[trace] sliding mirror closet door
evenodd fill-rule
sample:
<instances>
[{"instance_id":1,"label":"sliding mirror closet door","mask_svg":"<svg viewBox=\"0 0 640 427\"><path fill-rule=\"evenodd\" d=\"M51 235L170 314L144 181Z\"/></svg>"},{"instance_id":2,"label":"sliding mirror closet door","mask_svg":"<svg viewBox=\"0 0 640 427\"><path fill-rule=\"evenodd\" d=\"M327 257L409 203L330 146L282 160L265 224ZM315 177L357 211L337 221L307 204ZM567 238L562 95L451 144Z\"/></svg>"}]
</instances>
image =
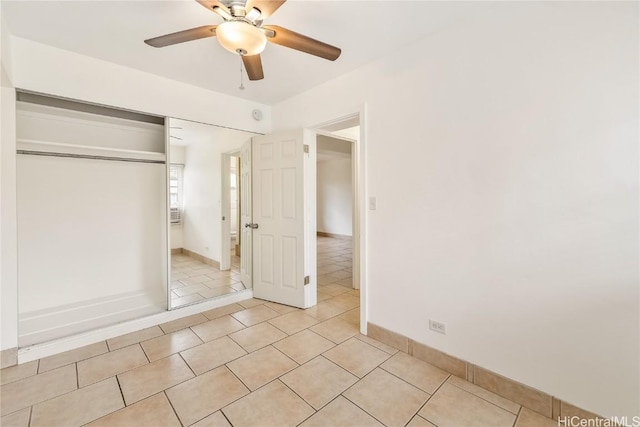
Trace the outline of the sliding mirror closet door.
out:
<instances>
[{"instance_id":1,"label":"sliding mirror closet door","mask_svg":"<svg viewBox=\"0 0 640 427\"><path fill-rule=\"evenodd\" d=\"M246 288L239 278L239 258L236 251L238 225L236 219L237 205L222 202L223 198L232 201L237 200L236 167L230 163L243 144L250 139L254 133L177 119L169 118L169 208L171 260L171 284L169 292L170 307L175 308L242 291ZM221 265L223 254L227 258Z\"/></svg>"},{"instance_id":2,"label":"sliding mirror closet door","mask_svg":"<svg viewBox=\"0 0 640 427\"><path fill-rule=\"evenodd\" d=\"M19 290L19 343L21 347L160 312L166 310L167 275L166 172L164 119L135 113L22 93L17 102L17 183Z\"/></svg>"}]
</instances>

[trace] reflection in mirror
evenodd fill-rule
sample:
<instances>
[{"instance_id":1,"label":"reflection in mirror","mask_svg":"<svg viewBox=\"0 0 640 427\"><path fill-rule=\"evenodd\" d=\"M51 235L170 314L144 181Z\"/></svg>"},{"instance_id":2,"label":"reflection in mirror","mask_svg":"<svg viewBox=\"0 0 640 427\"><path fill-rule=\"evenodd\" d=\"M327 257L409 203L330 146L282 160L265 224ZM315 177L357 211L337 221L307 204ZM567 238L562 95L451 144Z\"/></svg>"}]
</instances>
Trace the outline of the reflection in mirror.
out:
<instances>
[{"instance_id":1,"label":"reflection in mirror","mask_svg":"<svg viewBox=\"0 0 640 427\"><path fill-rule=\"evenodd\" d=\"M238 231L237 210L237 157L232 156L248 140L252 137L253 133L171 118L169 122L170 131L169 152L169 182L171 266L170 309L245 290L239 275L240 251L235 240ZM221 268L222 250L229 250L231 262ZM221 211L223 191L230 200L230 206L227 212ZM226 167L222 167L223 155L225 161L234 162ZM230 230L224 232L226 241L223 245L223 230ZM223 227L224 221L230 222L228 227ZM223 172L229 174L223 178Z\"/></svg>"}]
</instances>

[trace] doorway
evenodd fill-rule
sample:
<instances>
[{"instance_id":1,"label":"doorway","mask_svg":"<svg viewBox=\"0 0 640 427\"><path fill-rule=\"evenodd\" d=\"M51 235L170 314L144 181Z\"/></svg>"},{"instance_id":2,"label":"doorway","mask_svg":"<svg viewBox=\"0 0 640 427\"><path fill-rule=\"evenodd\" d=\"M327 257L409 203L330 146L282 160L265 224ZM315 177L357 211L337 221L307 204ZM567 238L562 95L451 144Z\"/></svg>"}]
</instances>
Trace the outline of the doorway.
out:
<instances>
[{"instance_id":1,"label":"doorway","mask_svg":"<svg viewBox=\"0 0 640 427\"><path fill-rule=\"evenodd\" d=\"M344 315L345 319L357 324L362 333L366 333L366 308L364 297L361 293L361 259L363 248L360 232L364 219L361 215L360 200L363 193L359 176L359 161L361 153L361 114L359 113L316 127L318 153L317 180L317 227L318 257L317 261L318 281L318 301L329 301L339 294L357 296L360 303Z\"/></svg>"},{"instance_id":2,"label":"doorway","mask_svg":"<svg viewBox=\"0 0 640 427\"><path fill-rule=\"evenodd\" d=\"M221 251L220 270L231 270L237 273L240 265L242 248L241 217L241 207L242 205L240 180L241 168L241 159L239 150L228 153L223 153L221 157L222 170L221 209L222 216L221 229Z\"/></svg>"},{"instance_id":3,"label":"doorway","mask_svg":"<svg viewBox=\"0 0 640 427\"><path fill-rule=\"evenodd\" d=\"M319 291L328 286L337 285L352 289L357 289L359 284L354 282L352 273L353 221L353 165L352 154L354 141L346 138L321 134L317 134L317 201L316 205L317 217L318 259L317 258ZM320 298L327 296L319 294ZM334 290L341 290L333 286Z\"/></svg>"},{"instance_id":4,"label":"doorway","mask_svg":"<svg viewBox=\"0 0 640 427\"><path fill-rule=\"evenodd\" d=\"M361 333L366 333L366 302L363 275L364 267L360 262L365 252L364 237L361 232L365 227L364 206L364 182L361 165L364 151L361 146L361 118L365 115L362 110L331 122L327 122L312 129L303 129L261 136L248 141L248 156L241 155L241 159L259 157L250 161L251 167L243 169L259 174L258 184L260 193L256 194L254 190L251 198L246 199L244 192L240 198L246 206L256 204L247 218L241 218L241 255L250 254L241 258L241 278L245 260L255 257L255 252L248 247L257 244L264 256L252 262L258 269L258 283L267 287L281 286L289 279L284 286L290 292L303 292L305 302L280 301L272 291L259 290L252 272L247 276L253 288L255 297L299 307L311 307L315 305L318 295L317 289L318 267L317 259L316 194L316 150L318 134L349 142L351 168L349 172L352 183L351 206L351 236L345 239L346 245L337 250L342 258L333 260L345 264L340 267L340 291L349 293L349 306L354 303L356 310L348 316L356 317ZM275 217L274 212L296 222L296 227L301 227L299 237L286 235L287 249L282 244L282 237L274 236L268 228L270 219ZM290 165L273 173L270 164L280 156L299 159L301 167L297 173ZM275 269L285 265L280 262L273 262L277 256L281 256L283 247L292 255L283 257L291 267L304 259L304 263L288 271L289 276L280 278ZM297 195L285 201L278 196L272 197L277 188L295 191ZM305 247L292 251L298 241ZM255 166L262 161L269 162L260 166ZM299 178L301 185L293 185ZM275 212L284 208L286 212ZM325 268L319 273L327 273ZM241 178L239 182L249 181Z\"/></svg>"}]
</instances>

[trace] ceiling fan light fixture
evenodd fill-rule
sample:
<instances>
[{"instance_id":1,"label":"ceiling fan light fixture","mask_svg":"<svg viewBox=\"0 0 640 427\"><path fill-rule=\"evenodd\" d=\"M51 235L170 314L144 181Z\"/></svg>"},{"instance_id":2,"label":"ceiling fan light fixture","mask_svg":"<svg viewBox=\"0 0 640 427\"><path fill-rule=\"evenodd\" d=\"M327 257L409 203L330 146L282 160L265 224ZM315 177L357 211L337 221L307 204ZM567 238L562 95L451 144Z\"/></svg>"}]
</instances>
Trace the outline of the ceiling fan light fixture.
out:
<instances>
[{"instance_id":1,"label":"ceiling fan light fixture","mask_svg":"<svg viewBox=\"0 0 640 427\"><path fill-rule=\"evenodd\" d=\"M233 53L250 56L260 54L266 46L267 38L262 30L250 24L243 21L226 21L216 27L216 36L223 47Z\"/></svg>"}]
</instances>

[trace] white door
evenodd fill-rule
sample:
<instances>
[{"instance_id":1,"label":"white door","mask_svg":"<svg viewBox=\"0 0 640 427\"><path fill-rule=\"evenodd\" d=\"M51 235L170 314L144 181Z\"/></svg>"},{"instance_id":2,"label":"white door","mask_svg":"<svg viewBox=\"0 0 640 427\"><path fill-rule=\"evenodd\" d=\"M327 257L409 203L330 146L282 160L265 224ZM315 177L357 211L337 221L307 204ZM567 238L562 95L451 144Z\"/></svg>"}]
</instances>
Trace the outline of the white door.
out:
<instances>
[{"instance_id":1,"label":"white door","mask_svg":"<svg viewBox=\"0 0 640 427\"><path fill-rule=\"evenodd\" d=\"M315 235L310 235L310 230L315 231L315 202L313 209L308 206L312 196L315 201L315 191L310 194L304 190L315 189L315 170L309 169L315 167L315 138L305 138L306 133L302 130L298 130L256 137L252 138L253 202L253 221L248 223L253 224L253 284L255 297L288 305L303 308L314 305L316 297L315 270L311 265L315 266L315 252L311 247L311 242L315 246ZM310 153L305 153L305 147Z\"/></svg>"},{"instance_id":2,"label":"white door","mask_svg":"<svg viewBox=\"0 0 640 427\"><path fill-rule=\"evenodd\" d=\"M252 287L252 258L253 252L252 243L252 229L246 225L250 225L252 221L252 158L252 141L248 140L241 148L240 161L240 222L238 225L238 235L240 238L241 249L240 258L240 275L241 281L247 289Z\"/></svg>"}]
</instances>

